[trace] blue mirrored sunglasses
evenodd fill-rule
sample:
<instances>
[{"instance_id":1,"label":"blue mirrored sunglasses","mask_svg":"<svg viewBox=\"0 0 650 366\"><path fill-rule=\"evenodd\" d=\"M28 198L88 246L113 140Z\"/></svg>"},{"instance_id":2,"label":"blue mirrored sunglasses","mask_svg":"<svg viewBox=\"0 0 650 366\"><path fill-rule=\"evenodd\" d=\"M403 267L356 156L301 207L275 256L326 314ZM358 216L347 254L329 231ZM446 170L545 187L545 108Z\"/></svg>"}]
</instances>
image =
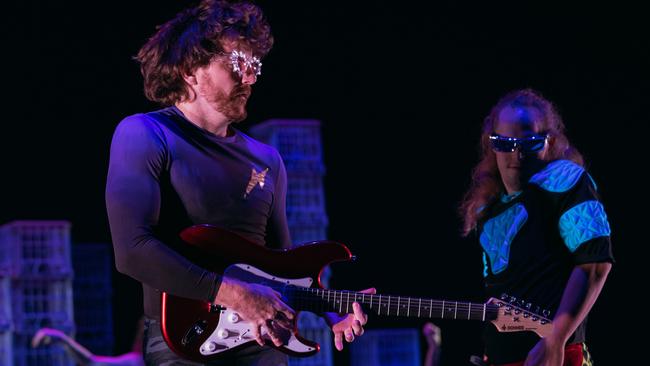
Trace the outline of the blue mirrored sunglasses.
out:
<instances>
[{"instance_id":1,"label":"blue mirrored sunglasses","mask_svg":"<svg viewBox=\"0 0 650 366\"><path fill-rule=\"evenodd\" d=\"M539 135L523 138L518 138L501 136L497 134L491 134L489 137L492 149L496 152L513 152L517 150L526 153L533 153L541 151L544 147L548 135Z\"/></svg>"}]
</instances>

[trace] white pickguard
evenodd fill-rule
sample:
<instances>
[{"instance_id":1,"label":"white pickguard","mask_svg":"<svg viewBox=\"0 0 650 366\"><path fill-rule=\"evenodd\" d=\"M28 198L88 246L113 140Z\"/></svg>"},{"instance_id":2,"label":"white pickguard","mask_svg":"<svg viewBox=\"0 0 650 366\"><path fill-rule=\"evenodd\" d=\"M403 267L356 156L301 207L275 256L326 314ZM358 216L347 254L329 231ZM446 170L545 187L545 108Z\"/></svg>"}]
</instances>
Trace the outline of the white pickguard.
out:
<instances>
[{"instance_id":1,"label":"white pickguard","mask_svg":"<svg viewBox=\"0 0 650 366\"><path fill-rule=\"evenodd\" d=\"M255 340L252 334L252 327L249 323L242 319L235 309L227 309L221 310L218 326L200 347L200 353L205 356L213 355ZM277 287L281 285L290 285L310 288L314 280L310 278L290 279L280 278L264 272L252 266L245 264L235 264L228 267L224 273L224 276L232 277L240 280L264 285ZM305 344L298 340L293 332L291 332L288 341L283 347L297 353L304 353L313 352L315 348ZM269 338L266 331L262 330L262 338Z\"/></svg>"}]
</instances>

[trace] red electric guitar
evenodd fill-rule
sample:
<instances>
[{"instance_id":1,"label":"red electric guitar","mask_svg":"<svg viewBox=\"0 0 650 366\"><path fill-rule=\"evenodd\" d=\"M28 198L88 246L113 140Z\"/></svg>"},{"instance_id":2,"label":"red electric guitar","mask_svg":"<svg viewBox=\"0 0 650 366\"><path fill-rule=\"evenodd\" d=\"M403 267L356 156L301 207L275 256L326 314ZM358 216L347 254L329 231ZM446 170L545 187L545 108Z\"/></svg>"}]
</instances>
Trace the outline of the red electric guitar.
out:
<instances>
[{"instance_id":1,"label":"red electric guitar","mask_svg":"<svg viewBox=\"0 0 650 366\"><path fill-rule=\"evenodd\" d=\"M287 250L272 250L255 244L229 231L208 225L196 225L184 230L180 237L195 250L195 255L189 255L190 259L202 267L243 281L261 284L274 288L281 293L286 303L296 311L352 313L352 302L359 302L367 312L382 316L392 316L490 321L502 332L533 331L543 338L550 330L550 320L501 299L490 298L486 303L474 303L361 293L323 289L319 282L320 273L325 266L333 262L352 260L352 255L345 245L331 241L318 241ZM236 309L222 308L207 302L189 299L162 293L162 331L164 338L171 349L186 359L203 362L222 357L244 347L257 345L251 333L251 325L241 318ZM319 351L319 344L300 337L296 328L287 338L284 345L276 348L293 356L310 356ZM264 332L268 345L275 347Z\"/></svg>"}]
</instances>

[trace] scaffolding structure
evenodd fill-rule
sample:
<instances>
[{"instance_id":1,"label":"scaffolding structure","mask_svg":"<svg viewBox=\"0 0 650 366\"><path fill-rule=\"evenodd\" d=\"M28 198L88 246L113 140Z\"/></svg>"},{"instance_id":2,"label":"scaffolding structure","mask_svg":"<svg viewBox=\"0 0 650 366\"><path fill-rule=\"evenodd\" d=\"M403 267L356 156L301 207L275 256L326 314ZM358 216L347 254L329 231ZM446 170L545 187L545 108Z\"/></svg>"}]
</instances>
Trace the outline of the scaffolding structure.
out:
<instances>
[{"instance_id":1,"label":"scaffolding structure","mask_svg":"<svg viewBox=\"0 0 650 366\"><path fill-rule=\"evenodd\" d=\"M323 181L325 170L323 163L320 130L320 122L316 120L273 119L257 125L250 129L249 133L255 138L276 148L284 161L287 173L287 217L293 243L298 245L312 241L326 239L327 235L328 218L326 214ZM298 326L300 334L305 338L319 343L321 348L319 352L314 356L303 358L290 357L289 364L293 366L333 366L331 331L322 318L312 313L306 312L301 312L298 317ZM322 281L326 282L329 271L325 271Z\"/></svg>"},{"instance_id":2,"label":"scaffolding structure","mask_svg":"<svg viewBox=\"0 0 650 366\"><path fill-rule=\"evenodd\" d=\"M66 221L13 221L0 227L0 270L0 335L0 360L3 365L26 366L44 365L61 366L74 366L73 362L67 355L62 347L45 345L37 348L32 347L31 340L38 330L45 327L58 329L71 336L75 332L72 288L73 274L70 252L70 223Z\"/></svg>"}]
</instances>

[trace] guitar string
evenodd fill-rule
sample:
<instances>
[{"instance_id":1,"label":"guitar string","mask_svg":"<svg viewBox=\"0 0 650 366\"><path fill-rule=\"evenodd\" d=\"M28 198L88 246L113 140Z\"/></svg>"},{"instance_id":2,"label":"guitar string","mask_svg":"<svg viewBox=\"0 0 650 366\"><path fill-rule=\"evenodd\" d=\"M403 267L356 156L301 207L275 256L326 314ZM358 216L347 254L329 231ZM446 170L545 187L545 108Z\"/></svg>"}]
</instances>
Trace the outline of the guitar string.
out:
<instances>
[{"instance_id":1,"label":"guitar string","mask_svg":"<svg viewBox=\"0 0 650 366\"><path fill-rule=\"evenodd\" d=\"M491 303L480 303L456 301L428 299L387 295L368 294L342 290L317 290L322 293L317 294L315 289L307 288L301 288L296 286L289 289L295 293L289 295L291 299L297 304L312 305L323 308L334 308L341 305L342 300L349 310L349 303L355 301L364 305L370 305L375 303L375 297L383 298L380 303L379 299L376 303L385 308L389 307L394 311L407 311L409 316L412 308L414 312L418 311L421 315L424 308L426 313L430 309L441 314L446 310L445 315L451 316L450 312L460 312L466 315L469 311L469 317L482 315L484 304L486 314L492 314L503 308ZM513 306L512 312L517 310L542 319L548 319L531 311L500 300L504 302L504 306ZM352 297L348 298L347 294L356 294L356 300ZM333 295L328 303L327 299L327 295Z\"/></svg>"}]
</instances>

